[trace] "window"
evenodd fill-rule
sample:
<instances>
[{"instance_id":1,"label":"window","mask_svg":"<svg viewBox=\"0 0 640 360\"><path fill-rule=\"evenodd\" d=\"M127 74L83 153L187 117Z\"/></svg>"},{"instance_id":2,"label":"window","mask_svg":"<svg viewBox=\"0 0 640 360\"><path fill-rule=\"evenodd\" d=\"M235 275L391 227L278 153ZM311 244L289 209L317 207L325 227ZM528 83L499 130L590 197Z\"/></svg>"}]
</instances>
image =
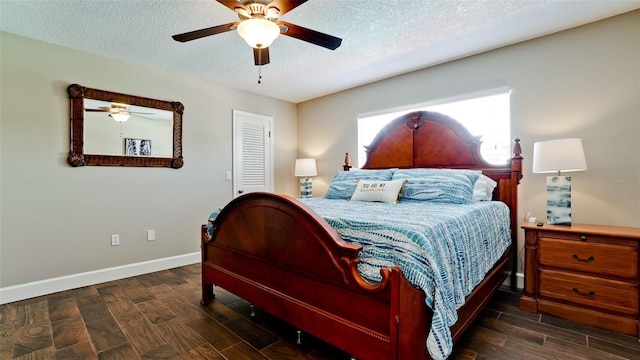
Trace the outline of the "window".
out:
<instances>
[{"instance_id":1,"label":"window","mask_svg":"<svg viewBox=\"0 0 640 360\"><path fill-rule=\"evenodd\" d=\"M481 154L488 163L499 165L504 164L510 159L511 153L510 124L510 100L509 91L505 89L493 90L489 95L485 94L479 95L469 95L452 100L448 99L434 103L415 106L399 111L380 113L369 115L361 115L358 119L358 168L365 164L366 158L365 146L369 145L377 133L387 124L398 117L409 112L418 111L431 111L445 114L460 122L474 135L481 136Z\"/></svg>"}]
</instances>

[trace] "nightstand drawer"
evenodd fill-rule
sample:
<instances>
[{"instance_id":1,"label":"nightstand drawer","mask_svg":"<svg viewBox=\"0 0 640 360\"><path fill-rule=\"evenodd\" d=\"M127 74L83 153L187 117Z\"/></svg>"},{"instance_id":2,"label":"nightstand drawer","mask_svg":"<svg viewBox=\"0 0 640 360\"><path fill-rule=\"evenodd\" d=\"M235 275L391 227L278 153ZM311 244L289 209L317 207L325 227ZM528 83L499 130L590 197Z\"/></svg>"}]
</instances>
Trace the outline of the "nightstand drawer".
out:
<instances>
[{"instance_id":1,"label":"nightstand drawer","mask_svg":"<svg viewBox=\"0 0 640 360\"><path fill-rule=\"evenodd\" d=\"M595 277L574 274L550 270L540 270L540 296L549 298L596 308L621 314L634 315L638 315L638 306L639 302L637 289L631 284L619 281L602 279Z\"/></svg>"},{"instance_id":2,"label":"nightstand drawer","mask_svg":"<svg viewBox=\"0 0 640 360\"><path fill-rule=\"evenodd\" d=\"M545 266L600 275L609 276L632 280L637 278L638 272L638 262L636 249L632 246L564 240L544 237L541 237L539 242L540 258L539 260L541 265Z\"/></svg>"}]
</instances>

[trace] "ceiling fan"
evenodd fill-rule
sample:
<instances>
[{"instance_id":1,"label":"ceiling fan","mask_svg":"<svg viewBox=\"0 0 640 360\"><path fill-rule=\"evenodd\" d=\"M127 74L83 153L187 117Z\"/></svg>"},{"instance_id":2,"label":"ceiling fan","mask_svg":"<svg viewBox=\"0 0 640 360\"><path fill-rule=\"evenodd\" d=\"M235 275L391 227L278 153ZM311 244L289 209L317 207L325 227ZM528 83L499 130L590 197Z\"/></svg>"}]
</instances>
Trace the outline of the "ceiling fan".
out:
<instances>
[{"instance_id":1,"label":"ceiling fan","mask_svg":"<svg viewBox=\"0 0 640 360\"><path fill-rule=\"evenodd\" d=\"M278 21L279 17L299 6L308 0L216 0L220 3L235 12L240 17L240 22L234 22L171 36L175 41L185 42L230 31L237 30L240 36L253 48L255 65L259 66L269 64L269 47L273 41L280 34L288 36L314 44L329 49L334 50L341 45L342 39L326 34L283 21Z\"/></svg>"},{"instance_id":2,"label":"ceiling fan","mask_svg":"<svg viewBox=\"0 0 640 360\"><path fill-rule=\"evenodd\" d=\"M129 105L125 104L116 103L112 103L110 107L99 107L95 109L86 108L85 111L90 112L109 112L108 116L112 117L116 121L120 123L126 122L130 117L132 115L151 115L154 113L140 112L134 112L129 110Z\"/></svg>"}]
</instances>

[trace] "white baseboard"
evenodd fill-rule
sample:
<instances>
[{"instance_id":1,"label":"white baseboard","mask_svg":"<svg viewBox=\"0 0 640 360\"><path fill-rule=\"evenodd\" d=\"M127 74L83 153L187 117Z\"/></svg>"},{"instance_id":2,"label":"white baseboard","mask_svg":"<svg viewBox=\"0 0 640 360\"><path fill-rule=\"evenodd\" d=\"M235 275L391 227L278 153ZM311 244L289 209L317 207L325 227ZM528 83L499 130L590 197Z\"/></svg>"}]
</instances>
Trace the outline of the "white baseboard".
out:
<instances>
[{"instance_id":1,"label":"white baseboard","mask_svg":"<svg viewBox=\"0 0 640 360\"><path fill-rule=\"evenodd\" d=\"M23 284L0 288L0 304L4 304L12 302L72 289L139 275L197 263L201 261L201 256L200 252L187 254L120 266L81 273L54 278L36 281Z\"/></svg>"}]
</instances>

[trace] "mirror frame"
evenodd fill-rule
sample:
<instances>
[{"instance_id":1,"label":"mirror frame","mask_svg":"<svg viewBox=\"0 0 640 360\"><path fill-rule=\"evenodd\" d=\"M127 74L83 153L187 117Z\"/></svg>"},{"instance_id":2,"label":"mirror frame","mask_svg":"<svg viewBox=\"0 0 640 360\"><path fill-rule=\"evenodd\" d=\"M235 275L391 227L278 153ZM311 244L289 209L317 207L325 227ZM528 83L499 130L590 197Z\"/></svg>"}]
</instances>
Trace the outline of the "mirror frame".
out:
<instances>
[{"instance_id":1,"label":"mirror frame","mask_svg":"<svg viewBox=\"0 0 640 360\"><path fill-rule=\"evenodd\" d=\"M84 87L77 84L70 84L67 89L70 101L70 149L67 161L72 167L76 167L88 165L99 166L159 167L167 167L178 169L183 166L182 147L182 118L185 107L179 102L165 101ZM165 110L173 112L173 157L157 157L116 155L84 154L84 116L85 112L84 103L85 98Z\"/></svg>"}]
</instances>

